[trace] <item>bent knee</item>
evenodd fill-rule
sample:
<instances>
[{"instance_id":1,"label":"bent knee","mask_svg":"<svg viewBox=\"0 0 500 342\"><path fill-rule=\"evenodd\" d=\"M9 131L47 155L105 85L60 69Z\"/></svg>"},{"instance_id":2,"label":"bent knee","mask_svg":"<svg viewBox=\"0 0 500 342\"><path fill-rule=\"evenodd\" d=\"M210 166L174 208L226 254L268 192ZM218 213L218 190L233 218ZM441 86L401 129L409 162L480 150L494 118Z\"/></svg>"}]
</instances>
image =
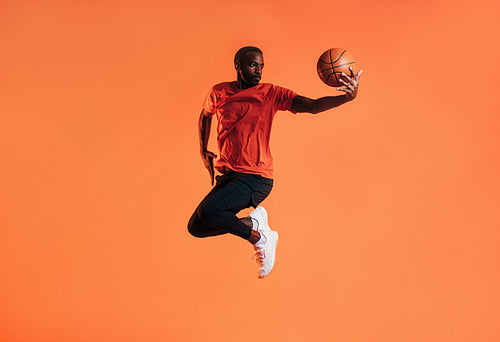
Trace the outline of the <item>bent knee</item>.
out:
<instances>
[{"instance_id":1,"label":"bent knee","mask_svg":"<svg viewBox=\"0 0 500 342\"><path fill-rule=\"evenodd\" d=\"M198 211L198 215L201 221L209 225L214 223L214 219L219 215L219 210L212 206L207 206Z\"/></svg>"},{"instance_id":2,"label":"bent knee","mask_svg":"<svg viewBox=\"0 0 500 342\"><path fill-rule=\"evenodd\" d=\"M196 220L192 217L188 223L187 228L188 231L192 236L200 238L205 237L205 236L203 233L203 227L199 224L200 223L196 224Z\"/></svg>"},{"instance_id":3,"label":"bent knee","mask_svg":"<svg viewBox=\"0 0 500 342\"><path fill-rule=\"evenodd\" d=\"M192 226L188 225L188 232L193 236L198 238L202 238L206 236L200 231L196 229Z\"/></svg>"}]
</instances>

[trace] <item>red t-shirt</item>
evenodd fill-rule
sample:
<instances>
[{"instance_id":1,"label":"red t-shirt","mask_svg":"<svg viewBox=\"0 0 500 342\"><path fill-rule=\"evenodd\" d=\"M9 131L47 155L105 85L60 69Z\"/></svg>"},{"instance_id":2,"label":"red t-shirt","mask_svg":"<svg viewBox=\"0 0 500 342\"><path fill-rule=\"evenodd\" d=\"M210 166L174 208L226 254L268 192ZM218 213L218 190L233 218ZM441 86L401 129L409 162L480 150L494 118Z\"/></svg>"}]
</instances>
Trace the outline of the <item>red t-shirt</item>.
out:
<instances>
[{"instance_id":1,"label":"red t-shirt","mask_svg":"<svg viewBox=\"0 0 500 342\"><path fill-rule=\"evenodd\" d=\"M267 83L262 83L247 89L239 89L236 82L225 82L214 85L206 98L203 107L208 113L216 114L218 119L217 138L220 156L214 167L220 171L226 166L234 171L261 175L267 178L273 178L273 161L269 145L271 129L274 116L278 110L286 110L291 111L292 101L297 94L288 89Z\"/></svg>"}]
</instances>

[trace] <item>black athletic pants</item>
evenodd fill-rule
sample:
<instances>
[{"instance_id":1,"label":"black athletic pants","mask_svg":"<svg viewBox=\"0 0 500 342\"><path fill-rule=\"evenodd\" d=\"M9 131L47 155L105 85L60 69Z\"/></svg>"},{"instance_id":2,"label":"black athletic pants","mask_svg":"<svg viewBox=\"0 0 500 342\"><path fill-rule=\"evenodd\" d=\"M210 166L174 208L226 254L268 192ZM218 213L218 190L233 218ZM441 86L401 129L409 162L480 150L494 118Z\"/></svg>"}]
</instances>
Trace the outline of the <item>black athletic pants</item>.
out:
<instances>
[{"instance_id":1,"label":"black athletic pants","mask_svg":"<svg viewBox=\"0 0 500 342\"><path fill-rule=\"evenodd\" d=\"M216 184L210 192L199 205L190 219L188 225L188 230L194 236L199 238L230 233L248 239L251 235L251 228L240 220L236 215L240 210L250 207L257 207L269 194L273 186L273 179L266 178L259 175L241 173L230 171L222 175L216 177Z\"/></svg>"}]
</instances>

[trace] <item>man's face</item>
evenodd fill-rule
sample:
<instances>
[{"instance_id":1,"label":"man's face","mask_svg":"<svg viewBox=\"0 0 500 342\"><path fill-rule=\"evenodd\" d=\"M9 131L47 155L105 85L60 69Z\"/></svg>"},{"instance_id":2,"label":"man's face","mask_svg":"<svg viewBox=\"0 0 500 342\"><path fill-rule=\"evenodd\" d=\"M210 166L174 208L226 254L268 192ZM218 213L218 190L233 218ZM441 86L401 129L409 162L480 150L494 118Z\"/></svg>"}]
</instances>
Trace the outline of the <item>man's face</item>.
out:
<instances>
[{"instance_id":1,"label":"man's face","mask_svg":"<svg viewBox=\"0 0 500 342\"><path fill-rule=\"evenodd\" d=\"M255 86L260 82L261 78L262 71L264 64L263 55L257 52L247 52L244 58L241 59L239 64L236 65L237 72L239 77L246 83L250 86Z\"/></svg>"}]
</instances>

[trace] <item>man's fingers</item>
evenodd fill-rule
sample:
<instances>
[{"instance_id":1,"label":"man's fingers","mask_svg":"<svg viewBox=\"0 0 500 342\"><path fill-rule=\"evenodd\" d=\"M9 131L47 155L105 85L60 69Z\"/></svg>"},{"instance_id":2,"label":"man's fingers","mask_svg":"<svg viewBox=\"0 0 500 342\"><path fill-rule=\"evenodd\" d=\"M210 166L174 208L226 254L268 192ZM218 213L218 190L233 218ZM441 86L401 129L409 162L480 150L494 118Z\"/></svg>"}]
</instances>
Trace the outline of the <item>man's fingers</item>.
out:
<instances>
[{"instance_id":1,"label":"man's fingers","mask_svg":"<svg viewBox=\"0 0 500 342\"><path fill-rule=\"evenodd\" d=\"M352 90L354 90L354 86L355 87L353 84L347 82L342 79L338 80L341 82L347 87Z\"/></svg>"},{"instance_id":2,"label":"man's fingers","mask_svg":"<svg viewBox=\"0 0 500 342\"><path fill-rule=\"evenodd\" d=\"M355 87L357 86L357 80L350 77L344 73L341 74L343 75L348 82L345 82L344 80L344 84L347 86L351 85ZM341 81L343 81L342 78L338 79Z\"/></svg>"},{"instance_id":3,"label":"man's fingers","mask_svg":"<svg viewBox=\"0 0 500 342\"><path fill-rule=\"evenodd\" d=\"M350 82L356 86L358 85L359 78L363 70L360 70L357 74L355 73L353 68L351 67L349 67L349 68L351 72L351 77L350 77L344 73L341 74L347 78Z\"/></svg>"},{"instance_id":4,"label":"man's fingers","mask_svg":"<svg viewBox=\"0 0 500 342\"><path fill-rule=\"evenodd\" d=\"M349 67L351 73L351 77L342 72L342 76L343 77L339 78L339 83L343 84L346 87L336 88L337 91L341 91L345 92L349 99L351 100L355 98L356 97L359 78L359 77L363 71L361 69L356 75L353 68Z\"/></svg>"},{"instance_id":5,"label":"man's fingers","mask_svg":"<svg viewBox=\"0 0 500 342\"><path fill-rule=\"evenodd\" d=\"M356 81L359 81L359 78L363 71L364 70L360 70L356 76Z\"/></svg>"},{"instance_id":6,"label":"man's fingers","mask_svg":"<svg viewBox=\"0 0 500 342\"><path fill-rule=\"evenodd\" d=\"M210 173L213 173L214 171L213 172L214 168L214 161L213 163L214 158L210 157L208 158L209 166L210 170L209 168Z\"/></svg>"},{"instance_id":7,"label":"man's fingers","mask_svg":"<svg viewBox=\"0 0 500 342\"><path fill-rule=\"evenodd\" d=\"M336 88L337 91L341 91L345 92L349 94L352 94L352 90L348 88Z\"/></svg>"},{"instance_id":8,"label":"man's fingers","mask_svg":"<svg viewBox=\"0 0 500 342\"><path fill-rule=\"evenodd\" d=\"M347 80L350 82L352 82L352 78L343 72L342 71L342 76Z\"/></svg>"},{"instance_id":9,"label":"man's fingers","mask_svg":"<svg viewBox=\"0 0 500 342\"><path fill-rule=\"evenodd\" d=\"M209 171L211 179L211 183L213 187L214 181L215 172L214 169L213 158L209 158Z\"/></svg>"},{"instance_id":10,"label":"man's fingers","mask_svg":"<svg viewBox=\"0 0 500 342\"><path fill-rule=\"evenodd\" d=\"M354 78L356 75L356 73L355 73L353 68L352 67L351 65L349 68L351 73L351 77Z\"/></svg>"}]
</instances>

